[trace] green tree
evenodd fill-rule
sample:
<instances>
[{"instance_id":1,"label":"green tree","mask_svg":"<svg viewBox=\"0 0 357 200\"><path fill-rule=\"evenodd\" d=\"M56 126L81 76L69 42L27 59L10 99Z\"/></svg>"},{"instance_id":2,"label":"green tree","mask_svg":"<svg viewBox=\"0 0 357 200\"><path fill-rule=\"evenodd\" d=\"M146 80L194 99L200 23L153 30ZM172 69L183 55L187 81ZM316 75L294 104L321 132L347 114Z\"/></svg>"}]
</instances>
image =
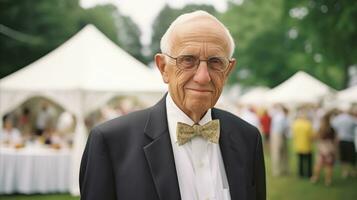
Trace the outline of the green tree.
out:
<instances>
[{"instance_id":1,"label":"green tree","mask_svg":"<svg viewBox=\"0 0 357 200\"><path fill-rule=\"evenodd\" d=\"M285 80L293 74L302 69L323 81L336 88L340 88L343 78L343 73L342 69L338 67L337 59L329 59L338 56L343 57L344 53L334 53L334 56L328 56L326 52L326 39L335 44L331 46L337 46L331 37L324 33L327 29L320 32L316 30L320 21L325 21L318 18L309 19L311 14L307 7L312 1L293 1L273 0L269 1L259 0L245 0L242 5L237 5L231 2L227 11L221 15L221 19L227 25L236 41L236 49L234 57L237 58L238 64L230 79L230 83L238 82L244 85L265 85L273 87ZM334 16L330 16L332 21L336 20ZM348 41L353 42L350 36ZM351 25L351 21L345 24Z\"/></svg>"},{"instance_id":2,"label":"green tree","mask_svg":"<svg viewBox=\"0 0 357 200\"><path fill-rule=\"evenodd\" d=\"M99 5L89 9L85 10L85 13L83 17L83 24L92 24L96 26L100 30L109 38L118 45L137 59L142 62L147 63L142 53L142 45L140 41L140 37L141 33L137 25L133 22L131 18L126 16L122 15L119 11L114 5L110 4L104 5Z\"/></svg>"},{"instance_id":3,"label":"green tree","mask_svg":"<svg viewBox=\"0 0 357 200\"><path fill-rule=\"evenodd\" d=\"M142 50L143 52L143 46L140 40L141 32L139 28L133 21L130 17L124 16L119 16L117 20L117 26L118 32L119 42L123 49L124 49L132 55L139 60L144 63L148 63L148 62L147 58L143 55Z\"/></svg>"},{"instance_id":4,"label":"green tree","mask_svg":"<svg viewBox=\"0 0 357 200\"><path fill-rule=\"evenodd\" d=\"M232 83L238 82L244 85L263 85L274 86L291 74L288 68L286 68L287 62L285 49L287 48L286 28L282 22L283 16L283 0L277 0L267 1L261 0L247 0L238 6L234 2L229 2L228 10L220 16L221 20L226 24L232 35L235 40L236 46L234 57L237 59L237 65L230 78L229 82ZM267 77L274 77L274 79L270 79Z\"/></svg>"},{"instance_id":5,"label":"green tree","mask_svg":"<svg viewBox=\"0 0 357 200\"><path fill-rule=\"evenodd\" d=\"M43 0L34 1L28 0L17 1L7 0L2 0L0 3L0 59L0 78L5 76L13 72L38 59L62 43L68 38L79 30L80 23L79 22L82 14L82 10L78 4L78 0L51 1Z\"/></svg>"},{"instance_id":6,"label":"green tree","mask_svg":"<svg viewBox=\"0 0 357 200\"><path fill-rule=\"evenodd\" d=\"M112 17L119 15L117 8L113 5L111 4L107 4L105 5L99 5L85 10L82 19L81 23L84 25L88 24L92 24L102 32L110 39L117 44L120 45L118 38L118 29L116 25L116 18Z\"/></svg>"},{"instance_id":7,"label":"green tree","mask_svg":"<svg viewBox=\"0 0 357 200\"><path fill-rule=\"evenodd\" d=\"M290 9L306 9L307 15L300 20L299 27L300 29L305 31L312 46L314 52L319 52L322 56L324 68L320 73L331 77L336 77L336 72L340 80L337 82L337 88L341 89L346 87L349 81L348 71L349 67L357 63L357 25L356 21L357 17L357 1L341 0L304 0L302 1L291 1L289 5Z\"/></svg>"}]
</instances>

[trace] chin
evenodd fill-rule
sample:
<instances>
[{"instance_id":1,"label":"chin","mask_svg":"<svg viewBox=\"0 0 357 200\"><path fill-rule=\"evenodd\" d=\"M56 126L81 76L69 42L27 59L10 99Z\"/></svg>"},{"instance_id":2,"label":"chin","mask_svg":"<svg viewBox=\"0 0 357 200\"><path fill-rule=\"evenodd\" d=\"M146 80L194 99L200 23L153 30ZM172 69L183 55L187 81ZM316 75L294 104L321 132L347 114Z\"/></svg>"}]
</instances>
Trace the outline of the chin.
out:
<instances>
[{"instance_id":1,"label":"chin","mask_svg":"<svg viewBox=\"0 0 357 200\"><path fill-rule=\"evenodd\" d=\"M205 112L212 107L211 106L211 105L207 103L207 100L206 102L200 101L194 101L196 102L191 102L188 106L190 109L191 110L195 112Z\"/></svg>"}]
</instances>

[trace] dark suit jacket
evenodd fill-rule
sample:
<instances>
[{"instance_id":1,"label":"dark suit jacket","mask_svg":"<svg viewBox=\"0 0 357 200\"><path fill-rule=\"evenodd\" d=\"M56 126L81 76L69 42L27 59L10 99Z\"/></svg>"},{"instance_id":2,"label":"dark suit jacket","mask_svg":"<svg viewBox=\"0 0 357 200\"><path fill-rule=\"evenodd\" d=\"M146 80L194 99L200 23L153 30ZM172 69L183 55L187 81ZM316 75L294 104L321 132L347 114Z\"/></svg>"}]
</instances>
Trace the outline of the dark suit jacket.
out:
<instances>
[{"instance_id":1,"label":"dark suit jacket","mask_svg":"<svg viewBox=\"0 0 357 200\"><path fill-rule=\"evenodd\" d=\"M82 159L80 170L80 182L81 200L112 200L116 199L139 200L176 200L181 199L173 154L167 122L165 97L153 107L111 120L96 127L91 131ZM256 128L230 113L214 108L212 112L212 119L220 119L221 131L219 142L230 190L231 200L261 200L266 199L265 168L260 134Z\"/></svg>"}]
</instances>

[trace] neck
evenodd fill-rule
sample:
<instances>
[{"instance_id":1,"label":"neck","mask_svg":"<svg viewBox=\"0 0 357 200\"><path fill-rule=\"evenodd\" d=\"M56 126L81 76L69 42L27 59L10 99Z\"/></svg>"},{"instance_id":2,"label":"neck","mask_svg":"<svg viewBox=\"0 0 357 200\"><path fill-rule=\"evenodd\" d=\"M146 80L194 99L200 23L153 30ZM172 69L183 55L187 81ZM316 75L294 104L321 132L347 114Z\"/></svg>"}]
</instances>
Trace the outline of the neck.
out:
<instances>
[{"instance_id":1,"label":"neck","mask_svg":"<svg viewBox=\"0 0 357 200\"><path fill-rule=\"evenodd\" d=\"M206 114L207 110L187 110L178 106L178 108L188 116L194 123L198 123L204 116Z\"/></svg>"},{"instance_id":2,"label":"neck","mask_svg":"<svg viewBox=\"0 0 357 200\"><path fill-rule=\"evenodd\" d=\"M184 112L188 117L194 121L194 123L198 123L204 116L206 114L207 110L203 111L184 111Z\"/></svg>"}]
</instances>

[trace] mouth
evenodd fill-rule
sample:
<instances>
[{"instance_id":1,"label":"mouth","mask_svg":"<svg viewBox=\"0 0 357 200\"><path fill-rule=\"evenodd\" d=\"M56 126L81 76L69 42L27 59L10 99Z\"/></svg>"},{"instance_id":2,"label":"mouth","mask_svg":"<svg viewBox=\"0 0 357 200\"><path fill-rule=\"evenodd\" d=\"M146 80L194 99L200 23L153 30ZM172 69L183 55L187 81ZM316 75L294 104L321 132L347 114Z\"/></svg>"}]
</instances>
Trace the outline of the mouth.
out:
<instances>
[{"instance_id":1,"label":"mouth","mask_svg":"<svg viewBox=\"0 0 357 200\"><path fill-rule=\"evenodd\" d=\"M189 88L185 88L188 90L201 93L210 93L213 91L208 89L203 89Z\"/></svg>"}]
</instances>

